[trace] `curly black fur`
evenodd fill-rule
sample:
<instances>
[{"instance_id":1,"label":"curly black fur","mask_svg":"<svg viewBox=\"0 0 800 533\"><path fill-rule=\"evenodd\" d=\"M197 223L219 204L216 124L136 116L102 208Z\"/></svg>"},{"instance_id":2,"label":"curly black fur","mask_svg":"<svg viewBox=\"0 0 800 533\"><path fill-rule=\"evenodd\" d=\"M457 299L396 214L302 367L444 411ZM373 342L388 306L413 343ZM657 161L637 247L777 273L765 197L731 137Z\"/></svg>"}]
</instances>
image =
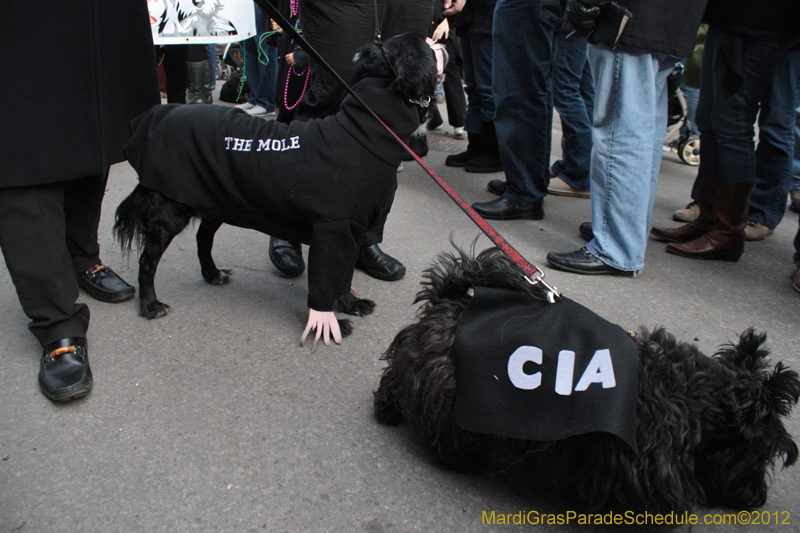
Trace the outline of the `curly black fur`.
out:
<instances>
[{"instance_id":1,"label":"curly black fur","mask_svg":"<svg viewBox=\"0 0 800 533\"><path fill-rule=\"evenodd\" d=\"M470 298L470 289L475 286L510 287L544 297L541 290L527 283L513 264L494 248L474 257L463 252L441 256L424 274L425 282L414 303L422 303L415 322L401 329L383 357L388 363L374 397L375 416L383 424L399 424L403 419L442 465L471 470L499 457L509 464L525 459L532 466L532 479L546 481L573 494L591 508L682 512L701 505L749 509L765 504L769 479L776 462L783 457L783 468L795 463L799 450L782 423L800 397L800 378L780 362L771 371L763 345L767 335L747 329L735 344L726 345L713 357L705 356L693 345L679 341L663 329L640 330L636 342L640 359L639 384L636 419L638 455L614 435L593 433L548 443L526 441L470 432L457 427L454 418L456 386L452 348L458 321Z\"/></svg>"}]
</instances>

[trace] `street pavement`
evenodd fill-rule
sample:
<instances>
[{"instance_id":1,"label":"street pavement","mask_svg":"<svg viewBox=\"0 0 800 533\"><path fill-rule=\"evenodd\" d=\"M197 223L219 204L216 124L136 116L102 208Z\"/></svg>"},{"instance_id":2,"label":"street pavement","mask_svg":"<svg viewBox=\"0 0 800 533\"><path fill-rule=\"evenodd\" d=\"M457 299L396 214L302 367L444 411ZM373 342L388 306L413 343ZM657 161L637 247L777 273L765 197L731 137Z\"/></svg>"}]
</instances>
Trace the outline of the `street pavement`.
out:
<instances>
[{"instance_id":1,"label":"street pavement","mask_svg":"<svg viewBox=\"0 0 800 533\"><path fill-rule=\"evenodd\" d=\"M381 282L357 270L353 282L360 295L377 301L375 314L354 320L354 333L339 346L300 347L298 340L306 321L306 273L295 280L280 276L267 257L268 236L226 225L217 233L214 254L218 266L235 271L230 284L210 286L201 278L192 228L177 237L163 258L156 280L159 298L174 308L170 315L152 322L138 316L136 299L118 304L100 303L81 293L93 313L87 340L96 384L87 398L56 405L40 394L36 379L41 349L29 331L5 267L0 270L0 327L5 352L0 364L0 531L163 532L191 531L358 532L610 531L615 528L571 524L562 526L484 524L484 516L581 511L513 469L491 475L468 475L443 469L418 445L406 426L384 427L374 421L371 401L384 365L380 358L395 334L415 317L414 299L424 270L441 253L451 250L450 238L459 246L483 249L492 245L415 162L405 162L382 248L405 263L408 275L398 282ZM743 257L736 263L692 261L664 253L664 243L649 241L645 268L638 279L568 274L549 269L544 258L549 251L574 251L582 245L577 226L590 218L590 200L549 196L544 221L492 221L496 229L566 295L627 329L662 326L710 354L749 327L767 331L772 358L800 371L800 295L791 289L792 241L798 226L797 215L787 211L785 220L767 240L747 244ZM800 520L800 467L776 471L760 526L694 526L695 531L796 531ZM123 257L111 234L115 208L138 182L132 167L124 163L112 167L100 231L103 260L131 283L137 279L137 259ZM472 174L443 165L447 154L465 149L466 141L453 139L450 127L431 133L432 150L424 161L468 202L490 200L485 183L503 174ZM687 203L696 168L683 164L674 153L664 153L653 223L672 227L671 212ZM790 432L800 438L800 410L786 422ZM698 515L721 521L723 510L699 509ZM559 153L560 125L554 123L554 157Z\"/></svg>"}]
</instances>

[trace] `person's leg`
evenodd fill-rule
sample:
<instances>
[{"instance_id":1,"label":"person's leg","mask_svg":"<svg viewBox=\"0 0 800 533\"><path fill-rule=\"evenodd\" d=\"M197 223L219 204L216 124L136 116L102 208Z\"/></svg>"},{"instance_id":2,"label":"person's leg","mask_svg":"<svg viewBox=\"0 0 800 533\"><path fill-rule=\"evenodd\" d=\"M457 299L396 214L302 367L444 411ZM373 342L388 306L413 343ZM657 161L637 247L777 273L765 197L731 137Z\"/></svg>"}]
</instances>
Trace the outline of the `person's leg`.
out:
<instances>
[{"instance_id":1,"label":"person's leg","mask_svg":"<svg viewBox=\"0 0 800 533\"><path fill-rule=\"evenodd\" d=\"M30 319L29 330L43 346L63 338L85 337L89 322L89 309L85 304L76 303L79 293L78 284L70 252L66 243L66 229L63 187L61 183L40 186L0 189L0 243L8 271L15 286L19 300L24 312Z\"/></svg>"},{"instance_id":2,"label":"person's leg","mask_svg":"<svg viewBox=\"0 0 800 533\"><path fill-rule=\"evenodd\" d=\"M792 170L792 175L790 185L790 205L789 209L796 213L800 213L800 105L795 111L794 142L794 150Z\"/></svg>"},{"instance_id":3,"label":"person's leg","mask_svg":"<svg viewBox=\"0 0 800 533\"><path fill-rule=\"evenodd\" d=\"M445 78L443 83L443 87L449 124L454 128L463 128L465 124L466 106L466 99L461 77L461 56L459 47L455 41L456 37L451 37L443 41L449 56L448 64L445 69Z\"/></svg>"},{"instance_id":4,"label":"person's leg","mask_svg":"<svg viewBox=\"0 0 800 533\"><path fill-rule=\"evenodd\" d=\"M669 56L623 45L613 51L601 46L590 45L588 53L597 92L597 101L594 117L591 171L592 221L594 237L586 246L590 253L611 267L628 272L642 270L657 177L659 172L666 115L666 79L674 66L675 59Z\"/></svg>"},{"instance_id":5,"label":"person's leg","mask_svg":"<svg viewBox=\"0 0 800 533\"><path fill-rule=\"evenodd\" d=\"M118 303L133 297L136 289L123 280L112 270L102 263L99 255L98 230L108 171L101 175L72 180L63 184L65 228L65 240L80 287L96 299L110 303Z\"/></svg>"},{"instance_id":6,"label":"person's leg","mask_svg":"<svg viewBox=\"0 0 800 533\"><path fill-rule=\"evenodd\" d=\"M768 93L764 99L758 116L759 140L756 152L755 188L751 194L748 221L760 224L771 230L779 224L785 213L787 196L790 186L795 145L794 134L798 92L800 88L800 49L784 52L776 67Z\"/></svg>"},{"instance_id":7,"label":"person's leg","mask_svg":"<svg viewBox=\"0 0 800 533\"><path fill-rule=\"evenodd\" d=\"M580 37L568 43L563 32L559 32L555 44L555 54L553 68L553 105L560 115L564 142L563 158L552 165L552 172L572 188L584 191L589 190L589 169L591 150L591 117L586 106L586 96L582 92L584 69L587 63L586 54L587 44L585 38Z\"/></svg>"},{"instance_id":8,"label":"person's leg","mask_svg":"<svg viewBox=\"0 0 800 533\"><path fill-rule=\"evenodd\" d=\"M445 162L446 166L463 167L471 160L480 156L482 143L483 124L481 120L481 98L478 91L475 69L476 54L480 52L474 38L479 37L475 34L460 36L462 53L466 97L467 103L464 126L468 137L467 151L447 156Z\"/></svg>"},{"instance_id":9,"label":"person's leg","mask_svg":"<svg viewBox=\"0 0 800 533\"><path fill-rule=\"evenodd\" d=\"M546 195L549 178L552 113L551 78L553 54L553 37L560 23L561 13L559 3L541 0L499 0L494 13L493 33L492 87L493 101L496 109L494 122L497 132L500 154L508 185L502 199L518 207L529 208L535 204L541 212L541 200ZM540 219L543 213L537 211L536 216ZM481 215L488 215L484 208Z\"/></svg>"},{"instance_id":10,"label":"person's leg","mask_svg":"<svg viewBox=\"0 0 800 533\"><path fill-rule=\"evenodd\" d=\"M254 108L247 111L252 114L262 114L275 110L275 94L277 79L277 48L269 45L262 38L263 34L268 31L268 20L265 14L256 8L256 36L247 42L247 73L250 90L250 98L249 103L253 104ZM252 74L254 82L250 82Z\"/></svg>"},{"instance_id":11,"label":"person's leg","mask_svg":"<svg viewBox=\"0 0 800 533\"><path fill-rule=\"evenodd\" d=\"M186 70L186 56L189 45L166 45L162 48L163 52L163 65L165 76L165 87L167 95L167 103L177 103L186 104L186 98L187 81Z\"/></svg>"},{"instance_id":12,"label":"person's leg","mask_svg":"<svg viewBox=\"0 0 800 533\"><path fill-rule=\"evenodd\" d=\"M492 35L482 34L474 34L471 39L472 47L472 63L476 95L477 93L481 136L480 155L466 164L464 169L470 172L485 173L503 171L502 162L500 158L497 137L494 124L495 108L492 90L492 74L493 40Z\"/></svg>"}]
</instances>

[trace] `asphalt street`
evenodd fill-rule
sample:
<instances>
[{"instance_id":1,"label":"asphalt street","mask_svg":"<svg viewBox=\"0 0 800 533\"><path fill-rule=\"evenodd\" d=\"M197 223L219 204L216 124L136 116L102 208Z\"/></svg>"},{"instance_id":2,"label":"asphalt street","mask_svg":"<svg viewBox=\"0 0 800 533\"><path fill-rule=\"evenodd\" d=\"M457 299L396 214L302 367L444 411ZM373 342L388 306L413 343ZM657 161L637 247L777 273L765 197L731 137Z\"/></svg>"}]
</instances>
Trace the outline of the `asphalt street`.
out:
<instances>
[{"instance_id":1,"label":"asphalt street","mask_svg":"<svg viewBox=\"0 0 800 533\"><path fill-rule=\"evenodd\" d=\"M380 358L399 329L413 320L422 272L451 242L467 247L476 237L479 251L492 245L415 162L405 162L382 248L405 263L408 275L398 282L381 282L357 270L353 282L360 295L377 301L375 314L354 320L354 333L339 346L301 347L298 340L306 321L306 274L292 280L280 275L267 259L267 236L225 225L216 236L214 255L218 266L235 271L230 284L210 286L200 276L193 230L182 233L165 254L156 279L158 294L174 311L152 322L138 316L136 300L115 304L100 303L81 293L93 313L87 340L96 384L90 396L65 404L54 404L40 393L36 379L41 349L31 334L5 267L0 268L0 327L4 349L0 371L0 531L165 532L189 531L360 532L608 531L612 527L484 524L487 514L565 513L577 509L512 470L491 475L468 475L446 470L435 464L405 426L383 427L374 420L371 401L384 365ZM549 251L573 251L583 245L577 226L590 218L590 200L548 196L544 221L494 221L492 225L565 294L626 329L661 326L710 354L749 327L767 331L772 358L800 371L800 298L789 281L798 215L787 211L785 220L767 240L747 244L744 255L736 263L692 261L664 253L664 243L649 241L645 269L638 279L567 274L549 269L544 258ZM800 466L774 473L768 502L756 519L769 524L741 526L697 525L692 531L797 531L800 520ZM123 257L110 232L115 208L138 182L127 162L112 167L100 230L103 261L132 283L137 279L137 259ZM451 127L431 133L431 152L424 161L469 202L490 200L486 182L503 174L472 174L443 165L446 155L466 148L466 141L453 139ZM682 163L674 153L664 153L653 223L672 227L671 212L687 203L696 168ZM790 432L800 439L800 409L786 423ZM554 158L559 154L560 125L554 123ZM722 509L698 509L698 515L721 516Z\"/></svg>"}]
</instances>

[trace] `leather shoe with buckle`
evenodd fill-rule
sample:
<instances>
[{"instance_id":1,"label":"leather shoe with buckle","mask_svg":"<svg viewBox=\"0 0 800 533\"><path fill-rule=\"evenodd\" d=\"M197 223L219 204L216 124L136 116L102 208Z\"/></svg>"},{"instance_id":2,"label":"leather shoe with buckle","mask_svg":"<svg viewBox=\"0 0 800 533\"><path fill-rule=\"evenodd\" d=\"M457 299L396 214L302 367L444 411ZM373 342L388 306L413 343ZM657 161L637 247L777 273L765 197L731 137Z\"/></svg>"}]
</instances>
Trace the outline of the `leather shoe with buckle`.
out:
<instances>
[{"instance_id":1,"label":"leather shoe with buckle","mask_svg":"<svg viewBox=\"0 0 800 533\"><path fill-rule=\"evenodd\" d=\"M305 263L302 254L301 243L294 243L284 240L270 237L269 250L269 257L273 265L283 274L290 277L296 277L302 274L305 269Z\"/></svg>"},{"instance_id":2,"label":"leather shoe with buckle","mask_svg":"<svg viewBox=\"0 0 800 533\"><path fill-rule=\"evenodd\" d=\"M544 218L543 199L539 199L529 206L521 206L502 197L495 200L487 202L477 202L472 205L472 208L485 219L500 220L525 219L540 220Z\"/></svg>"},{"instance_id":3,"label":"leather shoe with buckle","mask_svg":"<svg viewBox=\"0 0 800 533\"><path fill-rule=\"evenodd\" d=\"M90 295L97 300L109 303L118 303L129 299L135 295L135 288L123 280L112 270L108 267L102 264L98 264L92 268L78 274L78 285Z\"/></svg>"},{"instance_id":4,"label":"leather shoe with buckle","mask_svg":"<svg viewBox=\"0 0 800 533\"><path fill-rule=\"evenodd\" d=\"M65 338L45 345L40 367L39 378L39 385L42 392L53 401L61 402L70 400L84 396L92 389L93 381L92 373L89 364L85 338L76 337L72 338Z\"/></svg>"},{"instance_id":5,"label":"leather shoe with buckle","mask_svg":"<svg viewBox=\"0 0 800 533\"><path fill-rule=\"evenodd\" d=\"M595 275L605 274L632 277L636 277L639 271L626 271L614 268L603 262L592 254L583 246L581 249L570 253L549 253L546 258L552 267L558 270L580 274Z\"/></svg>"},{"instance_id":6,"label":"leather shoe with buckle","mask_svg":"<svg viewBox=\"0 0 800 533\"><path fill-rule=\"evenodd\" d=\"M362 246L359 251L356 263L356 266L364 271L369 275L374 278L386 281L393 281L400 280L406 274L406 267L396 259L382 251L377 244L367 246Z\"/></svg>"}]
</instances>

